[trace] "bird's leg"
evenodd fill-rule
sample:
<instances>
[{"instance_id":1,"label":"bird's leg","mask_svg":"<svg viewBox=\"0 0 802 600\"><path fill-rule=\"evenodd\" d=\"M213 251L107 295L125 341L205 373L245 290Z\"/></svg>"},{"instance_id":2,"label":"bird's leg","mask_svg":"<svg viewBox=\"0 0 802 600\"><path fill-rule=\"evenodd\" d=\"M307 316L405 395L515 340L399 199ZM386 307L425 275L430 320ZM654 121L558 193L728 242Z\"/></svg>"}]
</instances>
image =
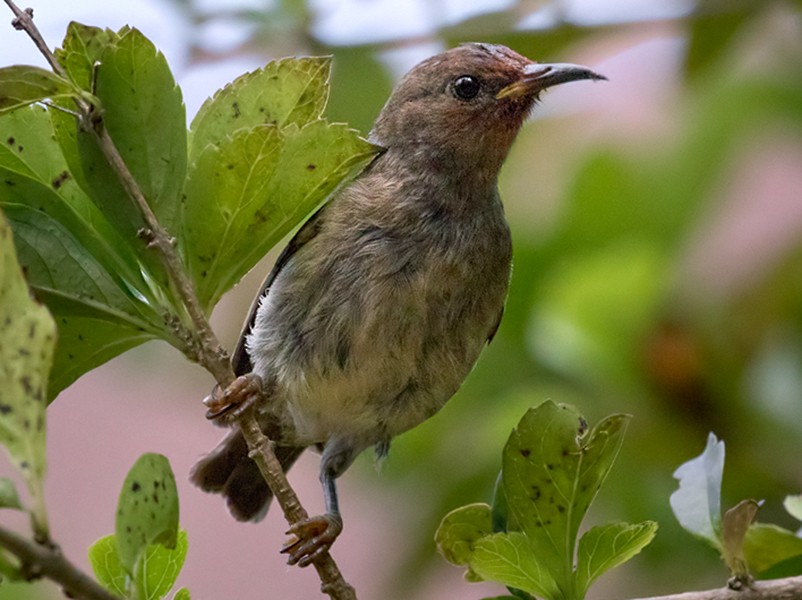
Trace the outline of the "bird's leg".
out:
<instances>
[{"instance_id":1,"label":"bird's leg","mask_svg":"<svg viewBox=\"0 0 802 600\"><path fill-rule=\"evenodd\" d=\"M339 511L335 479L339 474L328 468L323 468L321 472L321 482L323 487L326 510L325 514L307 518L292 525L286 533L293 537L282 547L281 552L289 555L288 564L306 567L327 551L342 531L342 519Z\"/></svg>"},{"instance_id":2,"label":"bird's leg","mask_svg":"<svg viewBox=\"0 0 802 600\"><path fill-rule=\"evenodd\" d=\"M208 409L205 417L222 426L228 426L256 403L264 397L264 386L261 378L256 373L249 373L238 377L223 390L218 383L213 389L212 393L203 400Z\"/></svg>"}]
</instances>

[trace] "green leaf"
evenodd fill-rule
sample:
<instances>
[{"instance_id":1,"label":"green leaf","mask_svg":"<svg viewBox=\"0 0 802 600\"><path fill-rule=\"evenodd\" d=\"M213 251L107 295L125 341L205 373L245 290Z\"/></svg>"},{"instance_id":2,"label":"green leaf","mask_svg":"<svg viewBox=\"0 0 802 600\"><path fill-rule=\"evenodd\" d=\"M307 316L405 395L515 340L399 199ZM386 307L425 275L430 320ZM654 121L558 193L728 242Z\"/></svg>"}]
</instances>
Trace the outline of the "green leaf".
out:
<instances>
[{"instance_id":1,"label":"green leaf","mask_svg":"<svg viewBox=\"0 0 802 600\"><path fill-rule=\"evenodd\" d=\"M582 598L592 582L604 572L622 564L637 554L652 541L659 525L651 520L639 524L615 523L593 527L580 538L577 555L577 587Z\"/></svg>"},{"instance_id":2,"label":"green leaf","mask_svg":"<svg viewBox=\"0 0 802 600\"><path fill-rule=\"evenodd\" d=\"M743 550L745 536L756 516L761 503L751 499L747 499L740 502L734 507L725 512L722 522L722 555L733 576L743 579L749 575L749 568Z\"/></svg>"},{"instance_id":3,"label":"green leaf","mask_svg":"<svg viewBox=\"0 0 802 600\"><path fill-rule=\"evenodd\" d=\"M11 229L4 215L0 214L0 389L3 395L0 399L0 441L6 448L13 462L22 471L34 500L34 521L36 527L46 528L46 518L43 511L43 495L42 484L46 469L46 425L47 379L52 362L56 333L55 323L47 309L32 299L18 262Z\"/></svg>"},{"instance_id":4,"label":"green leaf","mask_svg":"<svg viewBox=\"0 0 802 600\"><path fill-rule=\"evenodd\" d=\"M209 144L193 163L188 176L183 211L184 234L181 238L183 252L202 304L207 310L307 214L324 200L345 178L354 174L372 158L377 149L344 125L315 121L300 129L291 126L280 130L274 126L264 125L240 130L217 145Z\"/></svg>"},{"instance_id":5,"label":"green leaf","mask_svg":"<svg viewBox=\"0 0 802 600\"><path fill-rule=\"evenodd\" d=\"M99 582L107 589L118 596L127 597L130 584L130 578L121 562L118 550L117 538L113 533L97 540L89 547L88 556L94 573Z\"/></svg>"},{"instance_id":6,"label":"green leaf","mask_svg":"<svg viewBox=\"0 0 802 600\"><path fill-rule=\"evenodd\" d=\"M442 520L435 534L435 541L440 552L449 562L458 566L465 566L469 565L474 549L474 545L479 539L492 533L491 510L487 504L477 503L458 508L448 513Z\"/></svg>"},{"instance_id":7,"label":"green leaf","mask_svg":"<svg viewBox=\"0 0 802 600\"><path fill-rule=\"evenodd\" d=\"M329 57L309 57L305 58L289 58L268 63L265 67L241 76L217 92L202 105L191 125L192 134L190 156L193 163L209 145L219 146L228 137L240 129L251 129L259 125L272 125L280 128L291 124L302 126L321 117L328 97L328 81L331 61Z\"/></svg>"},{"instance_id":8,"label":"green leaf","mask_svg":"<svg viewBox=\"0 0 802 600\"><path fill-rule=\"evenodd\" d=\"M15 485L12 480L7 477L0 477L0 508L4 508L23 509Z\"/></svg>"},{"instance_id":9,"label":"green leaf","mask_svg":"<svg viewBox=\"0 0 802 600\"><path fill-rule=\"evenodd\" d=\"M26 65L15 65L0 69L0 114L7 112L47 99L55 100L68 98L77 95L77 91L69 81L47 70L38 67Z\"/></svg>"},{"instance_id":10,"label":"green leaf","mask_svg":"<svg viewBox=\"0 0 802 600\"><path fill-rule=\"evenodd\" d=\"M188 548L187 535L185 530L181 530L178 534L175 547L171 549L159 544L148 546L140 557L135 568L135 576L136 588L139 600L158 600L166 596L173 586L183 566Z\"/></svg>"},{"instance_id":11,"label":"green leaf","mask_svg":"<svg viewBox=\"0 0 802 600\"><path fill-rule=\"evenodd\" d=\"M788 513L799 521L802 521L802 493L797 495L790 495L785 498L783 502L783 505Z\"/></svg>"},{"instance_id":12,"label":"green leaf","mask_svg":"<svg viewBox=\"0 0 802 600\"><path fill-rule=\"evenodd\" d=\"M111 30L84 25L74 21L69 23L66 35L61 48L57 49L55 53L57 60L66 71L75 85L88 92L92 92L92 75L95 63L100 60L105 49L119 42L119 35Z\"/></svg>"},{"instance_id":13,"label":"green leaf","mask_svg":"<svg viewBox=\"0 0 802 600\"><path fill-rule=\"evenodd\" d=\"M706 447L702 454L681 465L674 473L674 477L679 480L679 487L670 497L671 508L682 527L691 533L707 541L721 552L722 546L721 517L721 507L720 498L725 452L724 441L718 441L714 434L710 432Z\"/></svg>"},{"instance_id":14,"label":"green leaf","mask_svg":"<svg viewBox=\"0 0 802 600\"><path fill-rule=\"evenodd\" d=\"M746 532L743 549L744 555L751 569L758 574L763 574L776 565L797 557L802 557L802 539L790 531L772 524L757 523L752 525Z\"/></svg>"},{"instance_id":15,"label":"green leaf","mask_svg":"<svg viewBox=\"0 0 802 600\"><path fill-rule=\"evenodd\" d=\"M59 328L59 341L48 388L50 400L80 375L122 351L155 336L169 338L171 334L163 319L158 292L143 277L144 270L134 251L108 223L80 186L54 137L54 127L49 112L38 106L0 116L0 124L7 138L0 146L0 204L6 212L14 232L18 253L30 285L53 313ZM75 131L74 119L69 116L66 122ZM78 316L92 318L87 322L80 322Z\"/></svg>"},{"instance_id":16,"label":"green leaf","mask_svg":"<svg viewBox=\"0 0 802 600\"><path fill-rule=\"evenodd\" d=\"M540 556L525 534L517 532L491 534L476 541L470 565L472 570L485 580L498 581L509 587L519 589L537 596L542 596L550 600L556 600L564 597L557 583L552 576L550 569L540 562Z\"/></svg>"},{"instance_id":17,"label":"green leaf","mask_svg":"<svg viewBox=\"0 0 802 600\"><path fill-rule=\"evenodd\" d=\"M181 188L185 177L187 156L186 118L180 90L176 85L165 58L144 35L135 29L124 29L100 51L95 93L103 105L103 122L122 158L161 224L169 231L174 232L177 226L175 222ZM160 282L166 281L160 260L136 234L146 225L139 210L122 186L117 175L100 150L93 133L77 130L77 144L84 178L93 201Z\"/></svg>"},{"instance_id":18,"label":"green leaf","mask_svg":"<svg viewBox=\"0 0 802 600\"><path fill-rule=\"evenodd\" d=\"M182 587L175 593L172 600L191 600L190 593L188 589Z\"/></svg>"},{"instance_id":19,"label":"green leaf","mask_svg":"<svg viewBox=\"0 0 802 600\"><path fill-rule=\"evenodd\" d=\"M573 408L548 401L529 410L512 433L504 450L503 461L503 483L510 512L527 536L535 553L565 594L572 596L574 550L579 526L588 508L608 474L621 446L629 417L625 415L612 415L600 422L587 434L587 424Z\"/></svg>"},{"instance_id":20,"label":"green leaf","mask_svg":"<svg viewBox=\"0 0 802 600\"><path fill-rule=\"evenodd\" d=\"M129 574L135 575L135 565L148 546L158 543L172 550L176 547L178 531L178 499L174 476L167 459L162 455L148 453L141 456L130 470L125 480L119 499L115 525L120 561Z\"/></svg>"}]
</instances>

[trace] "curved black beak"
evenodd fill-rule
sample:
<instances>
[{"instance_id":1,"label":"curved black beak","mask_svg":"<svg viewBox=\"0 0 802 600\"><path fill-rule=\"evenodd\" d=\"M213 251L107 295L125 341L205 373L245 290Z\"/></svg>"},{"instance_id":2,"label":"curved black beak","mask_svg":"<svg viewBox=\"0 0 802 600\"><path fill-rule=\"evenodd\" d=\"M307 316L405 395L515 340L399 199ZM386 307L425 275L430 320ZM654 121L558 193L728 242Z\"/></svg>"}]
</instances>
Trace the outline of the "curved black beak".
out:
<instances>
[{"instance_id":1,"label":"curved black beak","mask_svg":"<svg viewBox=\"0 0 802 600\"><path fill-rule=\"evenodd\" d=\"M580 80L608 80L605 76L597 73L584 66L567 63L555 63L551 64L533 63L524 67L521 78L505 87L497 93L496 98L515 97L534 94L550 87L564 83Z\"/></svg>"}]
</instances>

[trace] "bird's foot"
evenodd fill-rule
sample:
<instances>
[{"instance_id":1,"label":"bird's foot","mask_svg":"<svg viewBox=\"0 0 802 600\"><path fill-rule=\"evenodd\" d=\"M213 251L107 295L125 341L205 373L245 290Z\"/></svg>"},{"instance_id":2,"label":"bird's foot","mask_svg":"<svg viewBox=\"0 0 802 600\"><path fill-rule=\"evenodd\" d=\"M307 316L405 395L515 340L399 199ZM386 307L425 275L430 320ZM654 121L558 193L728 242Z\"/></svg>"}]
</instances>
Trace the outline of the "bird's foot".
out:
<instances>
[{"instance_id":1,"label":"bird's foot","mask_svg":"<svg viewBox=\"0 0 802 600\"><path fill-rule=\"evenodd\" d=\"M325 514L308 518L292 525L286 533L292 536L282 547L281 552L289 555L288 564L293 565L297 564L301 567L306 567L326 552L342 531L342 521L339 516L331 514Z\"/></svg>"},{"instance_id":2,"label":"bird's foot","mask_svg":"<svg viewBox=\"0 0 802 600\"><path fill-rule=\"evenodd\" d=\"M264 397L262 379L252 372L238 377L228 386L224 390L217 384L211 394L202 401L208 408L206 418L212 420L218 424L225 426L229 425Z\"/></svg>"}]
</instances>

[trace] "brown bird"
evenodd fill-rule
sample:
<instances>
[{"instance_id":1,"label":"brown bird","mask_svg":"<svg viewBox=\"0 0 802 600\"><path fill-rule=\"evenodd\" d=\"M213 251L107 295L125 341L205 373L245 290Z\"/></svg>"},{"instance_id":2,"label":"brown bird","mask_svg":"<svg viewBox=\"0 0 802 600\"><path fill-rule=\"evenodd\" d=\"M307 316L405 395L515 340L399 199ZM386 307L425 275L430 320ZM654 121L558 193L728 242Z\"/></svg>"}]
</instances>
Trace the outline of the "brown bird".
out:
<instances>
[{"instance_id":1,"label":"brown bird","mask_svg":"<svg viewBox=\"0 0 802 600\"><path fill-rule=\"evenodd\" d=\"M498 173L516 136L543 90L568 81L605 78L584 67L570 64L538 64L501 45L465 44L421 62L400 81L375 123L369 139L385 149L359 177L342 189L307 221L283 251L255 301L232 362L239 376L231 391L213 400L214 413L225 411L227 400L244 387L263 392L256 408L261 427L278 444L276 452L286 471L308 446L322 452L320 474L327 512L290 528L296 539L285 548L291 564L306 566L331 545L343 527L334 482L363 450L373 445L379 455L386 455L392 438L431 417L455 393L498 328L508 287L512 252L510 234L497 189ZM261 520L272 495L248 454L241 432L234 428L220 445L194 467L191 478L202 489L223 494L235 519Z\"/></svg>"}]
</instances>

